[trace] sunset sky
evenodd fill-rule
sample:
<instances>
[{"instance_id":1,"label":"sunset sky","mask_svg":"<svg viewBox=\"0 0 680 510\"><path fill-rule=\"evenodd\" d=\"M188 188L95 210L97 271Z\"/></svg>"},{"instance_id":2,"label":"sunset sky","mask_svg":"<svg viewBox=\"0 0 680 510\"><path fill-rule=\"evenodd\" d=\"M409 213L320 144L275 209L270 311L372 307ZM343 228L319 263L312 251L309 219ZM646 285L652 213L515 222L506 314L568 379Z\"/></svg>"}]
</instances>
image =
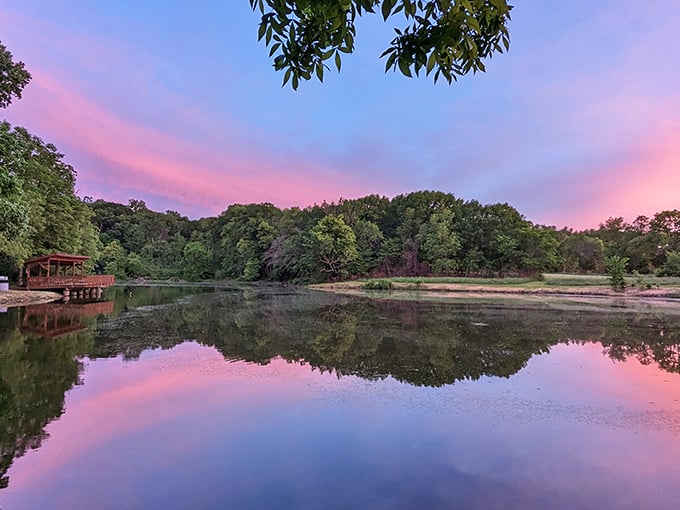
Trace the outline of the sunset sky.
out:
<instances>
[{"instance_id":1,"label":"sunset sky","mask_svg":"<svg viewBox=\"0 0 680 510\"><path fill-rule=\"evenodd\" d=\"M143 199L152 210L174 210L193 218L218 214L232 203L271 202L281 207L301 206L376 193L389 196L424 189L436 189L485 203L508 202L533 222L579 228L595 227L609 216L634 217L680 207L680 2L665 0L516 0L512 13L510 53L493 57L485 74L471 75L450 86L383 72L384 62L377 58L392 37L392 26L375 15L359 21L355 54L346 56L341 73L328 73L324 83L302 83L297 92L281 87L282 75L273 71L266 47L257 41L258 15L251 11L247 0L182 1L0 0L0 39L34 76L22 98L1 114L11 122L56 145L78 172L78 195L126 203L130 198Z\"/></svg>"}]
</instances>

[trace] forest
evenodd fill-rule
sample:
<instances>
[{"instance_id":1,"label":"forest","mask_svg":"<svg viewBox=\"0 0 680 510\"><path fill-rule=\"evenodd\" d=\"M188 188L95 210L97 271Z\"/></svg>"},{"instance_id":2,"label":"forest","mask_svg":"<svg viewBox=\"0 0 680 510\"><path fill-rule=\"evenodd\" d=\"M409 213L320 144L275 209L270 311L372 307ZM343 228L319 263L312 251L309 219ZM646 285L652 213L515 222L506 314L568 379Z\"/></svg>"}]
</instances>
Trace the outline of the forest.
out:
<instances>
[{"instance_id":1,"label":"forest","mask_svg":"<svg viewBox=\"0 0 680 510\"><path fill-rule=\"evenodd\" d=\"M155 212L139 199L122 204L76 196L76 170L64 162L57 148L24 130L2 121L0 129L0 273L15 278L24 259L52 252L80 253L92 257L91 268L94 272L113 274L120 280L147 279L183 279L193 281L220 279L259 280L304 283L362 277L450 275L489 276L538 275L543 272L604 273L607 257L619 256L627 262L626 271L680 277L680 210L662 211L651 217L640 216L629 224L622 218L608 218L595 229L577 231L534 224L509 204L483 204L475 200L466 201L441 191L419 191L390 198L374 195L299 208L282 209L270 204L231 204L218 216L191 220L175 211Z\"/></svg>"}]
</instances>

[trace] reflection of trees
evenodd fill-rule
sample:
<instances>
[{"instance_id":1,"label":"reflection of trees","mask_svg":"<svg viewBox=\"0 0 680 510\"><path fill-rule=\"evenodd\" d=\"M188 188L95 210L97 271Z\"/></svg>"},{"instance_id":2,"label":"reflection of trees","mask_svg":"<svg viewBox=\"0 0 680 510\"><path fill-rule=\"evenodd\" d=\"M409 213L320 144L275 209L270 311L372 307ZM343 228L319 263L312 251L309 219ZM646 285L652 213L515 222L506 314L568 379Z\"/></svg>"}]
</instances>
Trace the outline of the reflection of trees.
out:
<instances>
[{"instance_id":1,"label":"reflection of trees","mask_svg":"<svg viewBox=\"0 0 680 510\"><path fill-rule=\"evenodd\" d=\"M614 322L615 326L609 326L600 340L604 348L604 352L613 359L623 361L630 357L634 357L641 363L646 365L656 363L662 369L669 372L680 373L680 328L677 323L671 322L665 317L653 317L638 322L639 329L645 334L632 335L628 334L629 329L621 320Z\"/></svg>"},{"instance_id":2,"label":"reflection of trees","mask_svg":"<svg viewBox=\"0 0 680 510\"><path fill-rule=\"evenodd\" d=\"M6 474L14 459L20 457L29 449L37 448L47 436L43 427L63 413L65 392L79 383L81 362L77 360L90 350L92 336L90 332L66 334L56 340L46 339L33 335L27 335L20 332L19 327L18 310L11 310L0 322L0 373L0 489L8 485ZM5 329L5 325L15 326Z\"/></svg>"},{"instance_id":3,"label":"reflection of trees","mask_svg":"<svg viewBox=\"0 0 680 510\"><path fill-rule=\"evenodd\" d=\"M647 314L616 313L526 308L471 304L422 303L399 301L366 301L291 290L262 288L194 296L191 300L121 317L114 328L106 326L97 333L96 356L124 353L133 358L149 347L170 347L190 338L216 348L228 359L266 364L274 357L306 363L319 370L374 379L390 376L412 384L437 386L485 376L509 377L523 368L533 355L546 352L559 342L602 342L607 353L616 360L634 356L644 362L656 361L665 370L678 371L678 343L677 332L680 318Z\"/></svg>"}]
</instances>

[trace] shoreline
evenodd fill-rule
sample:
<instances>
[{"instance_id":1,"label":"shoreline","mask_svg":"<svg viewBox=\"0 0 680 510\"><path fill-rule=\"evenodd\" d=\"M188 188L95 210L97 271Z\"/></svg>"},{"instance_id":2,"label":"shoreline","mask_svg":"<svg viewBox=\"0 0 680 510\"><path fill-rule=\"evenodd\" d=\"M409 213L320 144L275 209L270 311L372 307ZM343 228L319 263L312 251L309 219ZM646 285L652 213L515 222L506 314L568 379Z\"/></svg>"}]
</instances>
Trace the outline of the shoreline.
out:
<instances>
[{"instance_id":1,"label":"shoreline","mask_svg":"<svg viewBox=\"0 0 680 510\"><path fill-rule=\"evenodd\" d=\"M62 299L62 295L58 293L49 291L14 290L10 290L8 291L0 292L0 307L5 308L23 306L35 304L42 304Z\"/></svg>"},{"instance_id":2,"label":"shoreline","mask_svg":"<svg viewBox=\"0 0 680 510\"><path fill-rule=\"evenodd\" d=\"M379 298L383 299L391 294L397 296L407 294L416 300L420 296L426 299L434 297L449 298L477 298L482 297L491 298L495 296L499 298L532 298L549 297L570 299L587 298L598 298L621 299L642 302L660 300L680 305L680 288L676 287L640 290L634 287L628 287L623 291L616 291L606 286L524 287L512 285L482 285L478 284L420 283L392 282L392 288L384 290L369 290L364 288L364 281L346 281L331 283L323 283L307 285L307 289L349 295L360 295L370 298ZM62 299L62 294L49 291L10 290L0 293L0 307L5 308L52 302ZM165 285L187 285L187 282L166 282ZM208 286L217 284L217 282L201 282L200 286ZM160 285L157 281L143 284ZM141 283L128 282L133 285Z\"/></svg>"},{"instance_id":3,"label":"shoreline","mask_svg":"<svg viewBox=\"0 0 680 510\"><path fill-rule=\"evenodd\" d=\"M413 283L393 282L391 289L374 291L365 289L363 281L347 281L349 282L326 283L309 285L308 288L328 292L335 292L341 294L363 292L368 296L373 292L389 293L394 291L401 292L405 291L417 293L421 292L431 294L437 293L454 294L489 294L527 296L598 297L619 298L638 298L642 299L655 298L674 300L680 300L680 288L658 288L642 290L632 287L628 287L623 291L616 291L607 286L551 287L546 286L536 287L529 287L494 285L464 284L430 283L425 282L417 284Z\"/></svg>"}]
</instances>

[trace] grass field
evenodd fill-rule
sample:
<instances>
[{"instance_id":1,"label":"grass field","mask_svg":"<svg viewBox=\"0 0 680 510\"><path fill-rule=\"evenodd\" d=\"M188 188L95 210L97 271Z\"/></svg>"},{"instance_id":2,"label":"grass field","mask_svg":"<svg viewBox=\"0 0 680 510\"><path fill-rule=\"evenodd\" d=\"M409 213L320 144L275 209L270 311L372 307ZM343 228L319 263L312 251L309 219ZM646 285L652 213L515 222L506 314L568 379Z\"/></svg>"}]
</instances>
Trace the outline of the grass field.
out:
<instances>
[{"instance_id":1,"label":"grass field","mask_svg":"<svg viewBox=\"0 0 680 510\"><path fill-rule=\"evenodd\" d=\"M609 278L605 275L592 275L564 274L555 273L544 275L545 279L544 282L546 285L563 286L584 286L595 285L600 286L605 285L609 285ZM627 286L637 286L638 281L652 285L654 287L660 286L669 287L680 287L680 277L659 277L652 275L626 275L625 280Z\"/></svg>"},{"instance_id":2,"label":"grass field","mask_svg":"<svg viewBox=\"0 0 680 510\"><path fill-rule=\"evenodd\" d=\"M399 283L416 285L423 284L479 285L486 285L531 288L554 287L574 287L609 286L609 280L606 275L545 273L542 279L534 278L481 278L459 277L404 277L384 278L395 283ZM655 288L660 287L680 287L680 277L658 277L651 275L626 275L626 286L637 286L639 281L646 283Z\"/></svg>"}]
</instances>

